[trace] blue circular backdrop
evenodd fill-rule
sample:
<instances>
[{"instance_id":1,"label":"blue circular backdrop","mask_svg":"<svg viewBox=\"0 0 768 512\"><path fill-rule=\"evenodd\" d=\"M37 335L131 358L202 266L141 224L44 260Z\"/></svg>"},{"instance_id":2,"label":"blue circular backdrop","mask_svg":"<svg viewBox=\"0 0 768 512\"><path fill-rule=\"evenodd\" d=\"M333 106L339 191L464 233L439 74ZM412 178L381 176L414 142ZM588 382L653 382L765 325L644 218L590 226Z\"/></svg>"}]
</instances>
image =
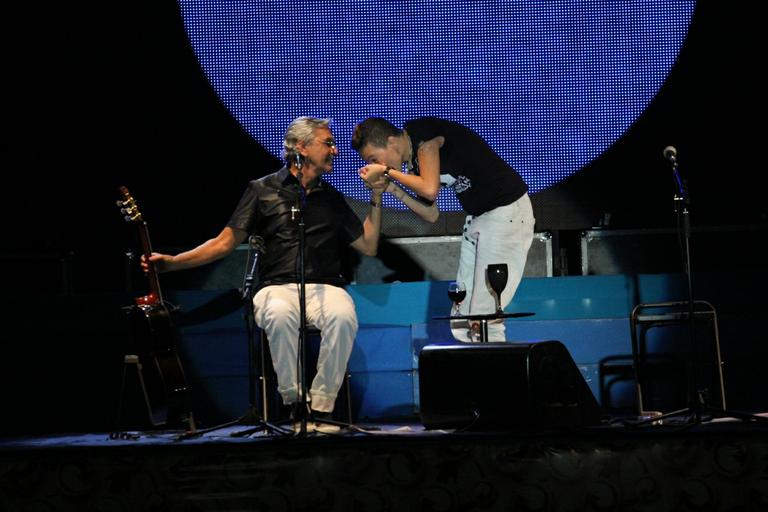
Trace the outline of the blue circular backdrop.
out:
<instances>
[{"instance_id":1,"label":"blue circular backdrop","mask_svg":"<svg viewBox=\"0 0 768 512\"><path fill-rule=\"evenodd\" d=\"M378 0L275 1L179 0L186 29L200 63L218 96L251 136L276 156L280 155L284 130L293 118L304 115L332 118L341 153L329 180L347 195L367 200L368 195L355 171L363 164L348 144L354 124L371 115L383 116L398 125L415 116L434 115L462 122L478 131L524 178L534 194L577 172L617 140L647 107L670 71L684 41L695 7L695 1L605 0L516 1ZM442 210L460 210L454 194L444 189L437 201ZM387 195L385 205L394 206L395 202Z\"/></svg>"}]
</instances>

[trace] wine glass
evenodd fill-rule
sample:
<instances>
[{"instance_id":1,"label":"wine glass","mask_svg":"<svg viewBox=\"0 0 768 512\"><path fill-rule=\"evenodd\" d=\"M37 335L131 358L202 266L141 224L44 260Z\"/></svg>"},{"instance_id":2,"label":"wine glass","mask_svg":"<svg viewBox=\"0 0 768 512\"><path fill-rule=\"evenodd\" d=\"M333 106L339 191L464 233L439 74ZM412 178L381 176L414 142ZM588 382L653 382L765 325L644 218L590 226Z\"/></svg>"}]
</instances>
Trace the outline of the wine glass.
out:
<instances>
[{"instance_id":1,"label":"wine glass","mask_svg":"<svg viewBox=\"0 0 768 512\"><path fill-rule=\"evenodd\" d=\"M500 264L489 264L486 271L489 285L496 295L497 309L497 313L501 313L501 294L506 286L508 278L508 267L506 263L502 263Z\"/></svg>"},{"instance_id":2,"label":"wine glass","mask_svg":"<svg viewBox=\"0 0 768 512\"><path fill-rule=\"evenodd\" d=\"M458 314L460 305L466 296L466 289L464 283L460 281L450 281L448 287L447 291L449 299L453 302L454 306L454 310L456 314Z\"/></svg>"}]
</instances>

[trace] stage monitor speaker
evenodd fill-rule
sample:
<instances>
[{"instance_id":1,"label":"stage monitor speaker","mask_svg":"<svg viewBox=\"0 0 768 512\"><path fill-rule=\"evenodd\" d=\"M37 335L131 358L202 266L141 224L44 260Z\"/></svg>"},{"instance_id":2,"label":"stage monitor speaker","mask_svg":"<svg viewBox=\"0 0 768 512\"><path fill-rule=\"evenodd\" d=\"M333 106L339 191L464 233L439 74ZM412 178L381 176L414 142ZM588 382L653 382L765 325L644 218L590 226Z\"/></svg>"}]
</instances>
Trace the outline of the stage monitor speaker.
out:
<instances>
[{"instance_id":1,"label":"stage monitor speaker","mask_svg":"<svg viewBox=\"0 0 768 512\"><path fill-rule=\"evenodd\" d=\"M596 400L565 346L560 341L540 341L523 343L458 343L426 345L419 355L420 416L425 429L520 430L579 427L597 425L600 421L600 410Z\"/></svg>"}]
</instances>

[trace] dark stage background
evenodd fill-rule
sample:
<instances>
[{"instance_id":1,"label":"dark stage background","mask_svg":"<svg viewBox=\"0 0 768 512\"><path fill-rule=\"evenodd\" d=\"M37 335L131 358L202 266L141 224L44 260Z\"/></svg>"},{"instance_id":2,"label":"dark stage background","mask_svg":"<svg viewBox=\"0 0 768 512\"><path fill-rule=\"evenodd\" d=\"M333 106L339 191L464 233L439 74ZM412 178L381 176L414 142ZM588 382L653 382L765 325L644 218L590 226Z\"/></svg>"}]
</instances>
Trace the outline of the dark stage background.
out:
<instances>
[{"instance_id":1,"label":"dark stage background","mask_svg":"<svg viewBox=\"0 0 768 512\"><path fill-rule=\"evenodd\" d=\"M57 291L62 256L72 262L69 284L75 292L122 290L124 286L123 254L132 241L114 203L119 185L127 185L140 203L156 247L189 247L219 233L249 180L275 170L281 164L241 129L209 86L188 43L176 2L164 0L111 5L37 7L16 13L17 32L7 80L10 111L2 204L4 224L3 258L10 275L6 280L12 293ZM683 49L667 81L644 114L611 148L570 179L533 196L538 231L573 232L606 223L613 228L674 227L672 172L662 156L663 147L674 144L692 196L691 217L694 227L766 223L766 203L756 181L763 164L761 139L763 99L756 14L749 3L699 2ZM734 239L731 258L737 267L745 257ZM337 134L345 142L349 134Z\"/></svg>"}]
</instances>

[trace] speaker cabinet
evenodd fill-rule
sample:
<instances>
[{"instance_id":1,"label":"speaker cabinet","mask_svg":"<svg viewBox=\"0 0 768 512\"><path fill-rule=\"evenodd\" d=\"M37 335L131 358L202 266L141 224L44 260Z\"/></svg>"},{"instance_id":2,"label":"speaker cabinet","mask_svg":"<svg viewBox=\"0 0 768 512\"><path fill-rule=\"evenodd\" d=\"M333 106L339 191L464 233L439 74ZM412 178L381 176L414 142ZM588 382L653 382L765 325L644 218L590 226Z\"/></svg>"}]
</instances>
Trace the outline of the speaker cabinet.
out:
<instances>
[{"instance_id":1,"label":"speaker cabinet","mask_svg":"<svg viewBox=\"0 0 768 512\"><path fill-rule=\"evenodd\" d=\"M524 343L457 343L427 345L419 354L420 416L425 429L508 430L520 430L581 427L600 424L600 408L565 346L560 341L540 341Z\"/></svg>"}]
</instances>

